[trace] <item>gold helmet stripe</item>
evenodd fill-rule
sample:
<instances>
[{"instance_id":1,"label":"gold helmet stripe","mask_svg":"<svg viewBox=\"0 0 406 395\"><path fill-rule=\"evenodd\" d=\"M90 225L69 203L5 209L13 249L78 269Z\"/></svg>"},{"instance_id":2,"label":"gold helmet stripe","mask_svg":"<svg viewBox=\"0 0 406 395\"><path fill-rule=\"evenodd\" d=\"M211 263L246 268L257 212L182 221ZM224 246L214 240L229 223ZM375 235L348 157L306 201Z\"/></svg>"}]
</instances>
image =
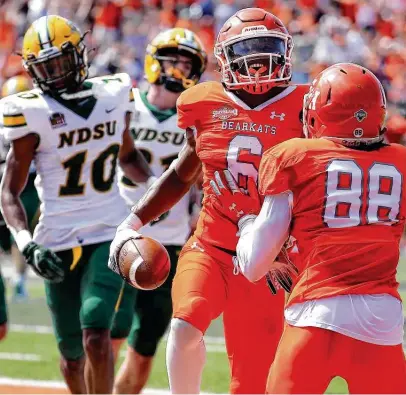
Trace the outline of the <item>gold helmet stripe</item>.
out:
<instances>
[{"instance_id":1,"label":"gold helmet stripe","mask_svg":"<svg viewBox=\"0 0 406 395\"><path fill-rule=\"evenodd\" d=\"M39 40L41 49L44 49L51 48L51 39L49 34L48 25L48 16L46 16L39 19L35 22L35 28L38 33Z\"/></svg>"}]
</instances>

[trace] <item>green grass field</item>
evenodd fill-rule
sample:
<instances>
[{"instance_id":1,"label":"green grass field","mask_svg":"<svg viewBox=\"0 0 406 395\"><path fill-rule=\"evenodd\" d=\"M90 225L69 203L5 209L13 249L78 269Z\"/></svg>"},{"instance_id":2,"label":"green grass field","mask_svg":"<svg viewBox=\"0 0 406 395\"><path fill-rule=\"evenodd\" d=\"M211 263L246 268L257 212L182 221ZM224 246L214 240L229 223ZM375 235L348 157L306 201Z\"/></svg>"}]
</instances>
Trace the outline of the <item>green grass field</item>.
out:
<instances>
[{"instance_id":1,"label":"green grass field","mask_svg":"<svg viewBox=\"0 0 406 395\"><path fill-rule=\"evenodd\" d=\"M9 306L11 329L6 340L0 344L0 376L23 379L48 380L63 380L58 368L59 362L58 352L53 335L49 331L51 320L45 302L42 282L37 280L29 280L29 291L30 297L28 301L23 303L15 303L10 300L11 290L8 286ZM222 329L221 318L213 323L207 334L210 337L207 342L208 356L203 379L202 390L206 392L223 393L228 392L228 380L229 374L227 358L222 340ZM168 389L168 384L165 363L165 342L162 342L157 355L150 382L148 387ZM327 393L348 393L345 381L340 378L335 378L331 383ZM404 297L406 297L406 262L402 261L398 277L403 286L401 290ZM124 346L119 361L123 359ZM42 330L46 333L37 333Z\"/></svg>"}]
</instances>

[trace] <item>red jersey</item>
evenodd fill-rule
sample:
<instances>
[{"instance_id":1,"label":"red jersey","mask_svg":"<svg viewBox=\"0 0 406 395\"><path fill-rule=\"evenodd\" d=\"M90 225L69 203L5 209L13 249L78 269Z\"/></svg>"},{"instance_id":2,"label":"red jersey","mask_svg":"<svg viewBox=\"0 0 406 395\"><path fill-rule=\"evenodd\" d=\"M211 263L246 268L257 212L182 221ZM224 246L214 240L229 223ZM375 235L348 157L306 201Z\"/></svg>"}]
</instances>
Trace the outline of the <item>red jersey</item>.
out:
<instances>
[{"instance_id":1,"label":"red jersey","mask_svg":"<svg viewBox=\"0 0 406 395\"><path fill-rule=\"evenodd\" d=\"M304 94L308 91L308 85L290 85L278 95L253 109L247 106L233 94L225 91L222 85L217 82L205 82L191 88L182 93L178 100L178 126L184 129L190 127L195 129L196 145L196 152L203 165L203 188L204 194L203 205L195 233L198 238L205 242L230 251L235 251L237 240L237 226L216 210L212 203L216 200L209 183L214 177L214 172L228 168L242 188L246 188L247 178L251 177L257 180L260 161L263 153L269 148L288 139L302 136L302 124L300 118Z\"/></svg>"},{"instance_id":2,"label":"red jersey","mask_svg":"<svg viewBox=\"0 0 406 395\"><path fill-rule=\"evenodd\" d=\"M390 294L400 299L397 289L396 273L399 256L399 242L404 229L406 210L406 154L406 147L394 144L369 152L349 148L327 139L292 139L264 153L259 172L259 192L264 195L273 195L288 191L293 193L292 223L291 233L297 240L302 269L289 300L289 304L344 294Z\"/></svg>"}]
</instances>

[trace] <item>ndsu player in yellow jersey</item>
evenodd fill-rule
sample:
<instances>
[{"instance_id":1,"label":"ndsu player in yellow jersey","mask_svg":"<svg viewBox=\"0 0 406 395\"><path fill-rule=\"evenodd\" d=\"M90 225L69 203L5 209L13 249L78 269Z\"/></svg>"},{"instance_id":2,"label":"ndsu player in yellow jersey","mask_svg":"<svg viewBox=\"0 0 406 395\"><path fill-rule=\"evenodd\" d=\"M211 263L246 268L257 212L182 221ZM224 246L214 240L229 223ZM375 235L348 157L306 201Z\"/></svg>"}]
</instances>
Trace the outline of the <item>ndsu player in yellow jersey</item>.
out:
<instances>
[{"instance_id":1,"label":"ndsu player in yellow jersey","mask_svg":"<svg viewBox=\"0 0 406 395\"><path fill-rule=\"evenodd\" d=\"M51 15L36 20L25 34L22 52L24 65L37 88L2 99L4 136L12 142L2 183L1 202L3 215L26 261L38 275L45 279L47 301L52 315L55 333L61 355L61 369L71 393L111 393L113 384L113 360L110 341L110 330L115 307L123 282L106 267L110 242L114 238L115 227L127 214L128 209L118 190L116 179L116 166L119 161L126 175L135 182L146 182L153 175L142 156L135 148L128 128L133 105L130 78L125 74L88 79L87 53L82 34L73 23L59 16ZM33 159L37 171L36 186L41 202L41 217L32 237L20 199ZM85 356L88 367L84 373Z\"/></svg>"}]
</instances>

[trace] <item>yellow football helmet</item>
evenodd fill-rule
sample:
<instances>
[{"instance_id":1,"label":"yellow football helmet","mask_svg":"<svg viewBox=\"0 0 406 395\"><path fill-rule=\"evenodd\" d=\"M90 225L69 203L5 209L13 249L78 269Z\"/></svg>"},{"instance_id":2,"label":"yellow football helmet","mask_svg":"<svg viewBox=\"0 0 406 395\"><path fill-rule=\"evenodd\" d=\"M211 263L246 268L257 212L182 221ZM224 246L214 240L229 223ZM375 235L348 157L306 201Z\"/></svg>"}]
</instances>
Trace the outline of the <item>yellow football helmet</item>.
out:
<instances>
[{"instance_id":1,"label":"yellow football helmet","mask_svg":"<svg viewBox=\"0 0 406 395\"><path fill-rule=\"evenodd\" d=\"M74 92L79 88L88 75L87 53L86 48L83 42L83 36L75 25L70 21L62 17L55 15L48 15L35 20L24 36L22 54L24 67L33 79L34 82L41 90L59 94L66 92Z\"/></svg>"},{"instance_id":2,"label":"yellow football helmet","mask_svg":"<svg viewBox=\"0 0 406 395\"><path fill-rule=\"evenodd\" d=\"M206 67L207 61L207 55L199 38L192 31L182 28L174 28L165 31L158 34L147 47L144 65L145 76L148 82L154 84L164 84L169 91L180 92L193 86L198 82ZM176 61L175 55L189 56L192 60L192 70L189 76L185 76L180 70L174 67L164 71L161 63L165 60Z\"/></svg>"},{"instance_id":3,"label":"yellow football helmet","mask_svg":"<svg viewBox=\"0 0 406 395\"><path fill-rule=\"evenodd\" d=\"M1 96L4 97L14 94L15 94L32 89L32 85L30 79L25 76L21 75L17 75L6 80L3 85L2 88L1 92Z\"/></svg>"}]
</instances>

